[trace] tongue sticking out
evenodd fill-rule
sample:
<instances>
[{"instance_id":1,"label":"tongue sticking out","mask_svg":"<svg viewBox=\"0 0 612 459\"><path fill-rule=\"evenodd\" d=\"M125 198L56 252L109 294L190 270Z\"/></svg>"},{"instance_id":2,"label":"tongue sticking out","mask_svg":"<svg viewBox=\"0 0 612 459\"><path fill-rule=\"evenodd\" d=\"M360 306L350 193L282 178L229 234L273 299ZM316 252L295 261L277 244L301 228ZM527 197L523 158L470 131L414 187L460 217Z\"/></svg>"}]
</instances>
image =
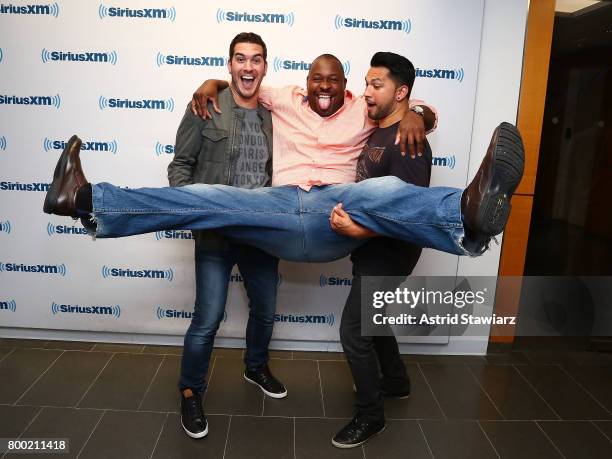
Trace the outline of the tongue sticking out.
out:
<instances>
[{"instance_id":1,"label":"tongue sticking out","mask_svg":"<svg viewBox=\"0 0 612 459\"><path fill-rule=\"evenodd\" d=\"M323 110L327 110L329 107L331 102L331 98L329 97L318 97L318 101L319 107Z\"/></svg>"}]
</instances>

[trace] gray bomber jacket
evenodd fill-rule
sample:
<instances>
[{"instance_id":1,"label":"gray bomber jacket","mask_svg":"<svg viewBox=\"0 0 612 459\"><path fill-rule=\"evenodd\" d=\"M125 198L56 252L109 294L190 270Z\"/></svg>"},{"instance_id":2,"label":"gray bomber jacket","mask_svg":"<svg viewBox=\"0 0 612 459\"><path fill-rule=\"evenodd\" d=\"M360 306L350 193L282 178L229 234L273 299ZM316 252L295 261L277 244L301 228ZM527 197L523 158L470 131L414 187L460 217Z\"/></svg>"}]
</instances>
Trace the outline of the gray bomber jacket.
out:
<instances>
[{"instance_id":1,"label":"gray bomber jacket","mask_svg":"<svg viewBox=\"0 0 612 459\"><path fill-rule=\"evenodd\" d=\"M189 104L178 129L176 137L174 158L168 167L168 177L170 186L181 186L198 183L229 185L232 161L232 155L237 153L234 142L240 139L241 127L241 113L232 95L231 90L227 88L218 93L218 103L223 114L216 113L210 105L211 119L204 120L191 112L191 105ZM262 131L266 138L270 154L266 166L266 171L272 177L272 122L270 112L259 104L258 114L262 124ZM213 231L193 231L196 243L201 244L206 248L216 249L225 247L227 243L223 237ZM271 186L271 179L264 185Z\"/></svg>"}]
</instances>

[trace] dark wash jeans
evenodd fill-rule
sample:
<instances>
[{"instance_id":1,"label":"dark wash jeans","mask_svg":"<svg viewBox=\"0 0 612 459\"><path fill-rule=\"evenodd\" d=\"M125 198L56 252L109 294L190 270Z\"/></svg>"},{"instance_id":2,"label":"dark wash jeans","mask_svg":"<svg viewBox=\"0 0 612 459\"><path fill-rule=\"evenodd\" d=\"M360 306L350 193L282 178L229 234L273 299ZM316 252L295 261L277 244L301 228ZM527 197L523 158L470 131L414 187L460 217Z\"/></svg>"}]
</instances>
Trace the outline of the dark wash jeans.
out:
<instances>
[{"instance_id":1,"label":"dark wash jeans","mask_svg":"<svg viewBox=\"0 0 612 459\"><path fill-rule=\"evenodd\" d=\"M254 247L241 244L228 244L227 248L213 250L202 248L196 243L195 256L196 282L196 299L192 320L184 340L184 347L181 365L180 389L190 388L195 392L202 393L206 387L205 378L208 371L215 335L223 319L232 268L237 265L242 276L249 301L249 315L246 331L246 350L244 361L248 369L256 368L268 363L268 349L273 329L278 281L278 259Z\"/></svg>"}]
</instances>

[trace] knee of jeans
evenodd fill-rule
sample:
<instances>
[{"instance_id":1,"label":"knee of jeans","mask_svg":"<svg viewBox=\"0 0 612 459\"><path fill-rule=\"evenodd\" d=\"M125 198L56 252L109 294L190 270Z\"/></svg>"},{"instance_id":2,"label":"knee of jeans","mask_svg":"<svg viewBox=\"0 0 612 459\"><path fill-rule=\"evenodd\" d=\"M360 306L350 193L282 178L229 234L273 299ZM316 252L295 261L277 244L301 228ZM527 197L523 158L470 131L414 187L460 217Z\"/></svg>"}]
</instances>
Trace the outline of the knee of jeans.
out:
<instances>
[{"instance_id":1,"label":"knee of jeans","mask_svg":"<svg viewBox=\"0 0 612 459\"><path fill-rule=\"evenodd\" d=\"M274 316L275 310L274 308L270 309L266 308L251 307L249 311L249 317L261 324L271 326L274 322Z\"/></svg>"},{"instance_id":2,"label":"knee of jeans","mask_svg":"<svg viewBox=\"0 0 612 459\"><path fill-rule=\"evenodd\" d=\"M214 336L219 328L220 324L223 319L223 314L219 317L211 317L211 315L201 314L197 314L194 312L191 323L187 332L188 335L204 337L205 336Z\"/></svg>"}]
</instances>

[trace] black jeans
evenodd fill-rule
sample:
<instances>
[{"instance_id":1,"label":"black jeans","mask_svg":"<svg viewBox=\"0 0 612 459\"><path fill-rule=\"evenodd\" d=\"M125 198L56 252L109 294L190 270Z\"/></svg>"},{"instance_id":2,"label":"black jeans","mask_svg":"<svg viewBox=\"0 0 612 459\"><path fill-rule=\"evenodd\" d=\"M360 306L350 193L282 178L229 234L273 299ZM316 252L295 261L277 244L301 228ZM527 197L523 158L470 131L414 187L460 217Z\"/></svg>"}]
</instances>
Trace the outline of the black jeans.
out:
<instances>
[{"instance_id":1,"label":"black jeans","mask_svg":"<svg viewBox=\"0 0 612 459\"><path fill-rule=\"evenodd\" d=\"M353 282L342 315L340 327L340 339L356 386L356 398L355 409L362 417L373 420L384 420L384 405L380 387L390 391L403 391L410 387L410 381L404 364L400 357L396 336L361 336L361 300L363 276L395 276L391 279L381 280L378 286L368 281L368 290L394 290L412 271L420 255L421 249L413 246L394 244L398 241L389 241L384 238L378 238L367 243L353 254Z\"/></svg>"}]
</instances>

